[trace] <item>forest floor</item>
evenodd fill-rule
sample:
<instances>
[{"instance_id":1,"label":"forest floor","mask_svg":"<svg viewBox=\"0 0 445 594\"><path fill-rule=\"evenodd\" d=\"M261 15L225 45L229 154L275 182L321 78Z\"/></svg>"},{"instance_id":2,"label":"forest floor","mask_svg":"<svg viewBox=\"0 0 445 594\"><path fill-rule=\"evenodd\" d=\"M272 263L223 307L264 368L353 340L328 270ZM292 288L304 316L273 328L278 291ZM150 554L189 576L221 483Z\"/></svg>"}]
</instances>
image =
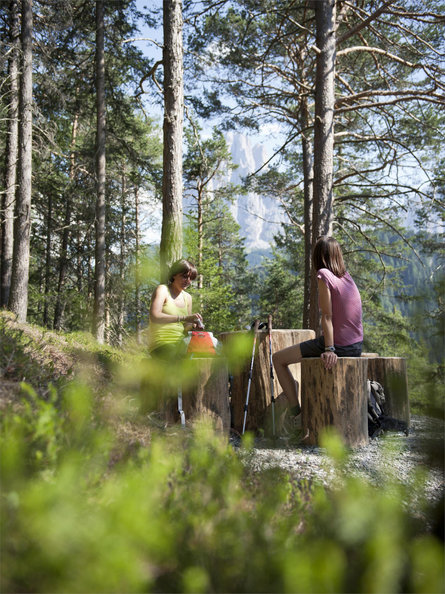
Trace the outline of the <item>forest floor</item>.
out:
<instances>
[{"instance_id":1,"label":"forest floor","mask_svg":"<svg viewBox=\"0 0 445 594\"><path fill-rule=\"evenodd\" d=\"M425 497L432 502L438 502L444 494L444 471L443 462L444 424L442 420L420 415L412 415L409 432L388 432L379 437L370 440L368 445L352 449L349 454L345 467L347 474L365 478L378 486L383 487L389 481L398 482L413 488L418 477L417 470L421 467L425 474ZM294 446L291 441L282 439L272 448L270 440L257 439L249 462L256 471L277 466L302 480L314 481L328 487L333 487L338 479L334 466L323 448L311 446Z\"/></svg>"},{"instance_id":2,"label":"forest floor","mask_svg":"<svg viewBox=\"0 0 445 594\"><path fill-rule=\"evenodd\" d=\"M116 398L113 382L113 365L119 360L119 351L106 346L100 346L88 335L81 333L73 335L48 331L36 326L16 322L13 315L0 311L0 410L12 406L19 410L23 392L21 388L21 381L27 382L44 398L50 383L58 385L75 377L87 377L114 431L122 455L140 447L148 447L154 430L166 431L165 425L155 415L141 417L137 412L137 404L134 397ZM408 486L416 479L416 468L426 468L426 497L432 501L437 501L443 496L444 488L443 452L444 434L444 424L441 420L419 415L412 415L409 434L393 432L371 440L368 446L353 450L348 459L347 471L355 475L366 477L372 482L378 483L392 477ZM278 467L290 473L295 478L331 486L336 476L332 465L322 448L299 446L292 438L280 439L273 443L269 440L256 438L252 451L246 460L252 470L257 471L272 467ZM235 438L232 443L236 451L240 451L238 442ZM175 427L168 430L175 432Z\"/></svg>"}]
</instances>

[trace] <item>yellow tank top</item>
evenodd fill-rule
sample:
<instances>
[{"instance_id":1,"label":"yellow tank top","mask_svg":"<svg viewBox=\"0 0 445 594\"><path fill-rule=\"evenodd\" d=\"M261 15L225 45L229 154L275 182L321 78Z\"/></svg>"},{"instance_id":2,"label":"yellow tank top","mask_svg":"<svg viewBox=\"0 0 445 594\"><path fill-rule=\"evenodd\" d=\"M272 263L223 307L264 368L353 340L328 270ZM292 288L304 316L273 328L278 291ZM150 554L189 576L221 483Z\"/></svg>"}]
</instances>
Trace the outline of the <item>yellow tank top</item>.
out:
<instances>
[{"instance_id":1,"label":"yellow tank top","mask_svg":"<svg viewBox=\"0 0 445 594\"><path fill-rule=\"evenodd\" d=\"M157 323L150 320L149 325L149 352L160 346L177 343L184 339L184 327L182 322L174 323ZM162 312L169 315L180 316L188 316L188 301L190 298L189 294L183 292L184 302L184 307L178 307L175 303L168 289L168 295L162 309Z\"/></svg>"}]
</instances>

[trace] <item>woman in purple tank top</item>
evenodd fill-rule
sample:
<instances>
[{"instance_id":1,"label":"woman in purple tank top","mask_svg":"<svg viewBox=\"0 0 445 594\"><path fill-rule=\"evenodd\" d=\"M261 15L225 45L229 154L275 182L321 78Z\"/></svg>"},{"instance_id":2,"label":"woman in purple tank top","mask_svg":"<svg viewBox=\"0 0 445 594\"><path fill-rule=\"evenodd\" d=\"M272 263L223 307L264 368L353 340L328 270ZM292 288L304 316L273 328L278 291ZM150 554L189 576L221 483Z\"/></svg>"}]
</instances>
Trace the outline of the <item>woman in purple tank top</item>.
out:
<instances>
[{"instance_id":1,"label":"woman in purple tank top","mask_svg":"<svg viewBox=\"0 0 445 594\"><path fill-rule=\"evenodd\" d=\"M303 357L321 357L326 369L330 369L337 364L337 357L360 357L363 339L362 316L362 307L360 294L352 278L346 270L341 249L337 241L333 237L323 236L317 240L313 254L314 267L317 272L318 283L319 305L321 316L322 336L287 348L275 353L273 357L273 361L280 384L291 406L291 411L294 415L298 414L300 408L295 381L289 369L289 365L300 362Z\"/></svg>"}]
</instances>

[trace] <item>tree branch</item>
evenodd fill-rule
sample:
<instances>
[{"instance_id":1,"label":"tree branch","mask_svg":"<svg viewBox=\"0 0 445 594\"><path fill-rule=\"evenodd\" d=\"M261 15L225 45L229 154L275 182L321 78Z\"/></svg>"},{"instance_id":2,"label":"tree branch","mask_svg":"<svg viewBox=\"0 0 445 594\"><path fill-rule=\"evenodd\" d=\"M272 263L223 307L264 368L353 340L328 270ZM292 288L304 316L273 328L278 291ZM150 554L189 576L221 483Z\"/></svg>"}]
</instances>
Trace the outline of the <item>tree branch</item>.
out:
<instances>
[{"instance_id":1,"label":"tree branch","mask_svg":"<svg viewBox=\"0 0 445 594\"><path fill-rule=\"evenodd\" d=\"M387 0L384 4L361 23L360 23L355 27L346 33L337 40L337 47L345 41L360 31L364 28L381 14L385 11L386 8L395 2L395 0Z\"/></svg>"}]
</instances>

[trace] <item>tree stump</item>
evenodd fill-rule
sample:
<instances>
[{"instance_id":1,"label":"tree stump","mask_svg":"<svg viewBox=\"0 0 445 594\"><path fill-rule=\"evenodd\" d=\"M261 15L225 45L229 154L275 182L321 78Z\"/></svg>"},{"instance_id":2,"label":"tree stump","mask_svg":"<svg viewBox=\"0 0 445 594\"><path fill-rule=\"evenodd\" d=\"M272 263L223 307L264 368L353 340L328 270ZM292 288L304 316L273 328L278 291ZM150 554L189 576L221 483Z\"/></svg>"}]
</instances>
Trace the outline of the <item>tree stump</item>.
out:
<instances>
[{"instance_id":1,"label":"tree stump","mask_svg":"<svg viewBox=\"0 0 445 594\"><path fill-rule=\"evenodd\" d=\"M334 427L346 445L353 447L366 445L368 441L367 394L367 378L368 358L350 357L338 358L336 366L331 370L326 370L320 357L303 359L301 366L302 392L302 426L304 443L310 445L319 445L319 440L323 431L329 427Z\"/></svg>"},{"instance_id":2,"label":"tree stump","mask_svg":"<svg viewBox=\"0 0 445 594\"><path fill-rule=\"evenodd\" d=\"M410 417L407 374L406 359L399 357L376 357L368 360L368 379L378 381L383 387L385 395L385 413L386 415L404 423L409 427L410 425Z\"/></svg>"},{"instance_id":3,"label":"tree stump","mask_svg":"<svg viewBox=\"0 0 445 594\"><path fill-rule=\"evenodd\" d=\"M190 379L182 388L183 409L187 426L198 420L207 420L211 422L215 429L229 435L231 423L227 363L220 357L216 358L194 358L187 362ZM177 398L170 398L165 407L165 417L167 422L174 423L180 422L180 417Z\"/></svg>"},{"instance_id":4,"label":"tree stump","mask_svg":"<svg viewBox=\"0 0 445 594\"><path fill-rule=\"evenodd\" d=\"M246 430L256 431L267 426L267 431L271 432L271 391L269 341L267 329L258 332L256 344L256 350L252 374L252 378L246 422ZM241 370L229 370L233 377L231 395L232 421L233 428L240 433L242 432L244 416L244 409L246 400L253 343L253 334L249 357L242 366ZM284 329L273 329L271 334L272 340L272 353L315 337L314 330ZM247 335L246 331L221 333L218 337L225 349L230 350L232 341L236 341L241 335ZM277 420L283 405L284 396L274 370L274 396L279 399L276 405ZM299 387L301 383L301 377L300 364L294 364L289 367Z\"/></svg>"}]
</instances>

